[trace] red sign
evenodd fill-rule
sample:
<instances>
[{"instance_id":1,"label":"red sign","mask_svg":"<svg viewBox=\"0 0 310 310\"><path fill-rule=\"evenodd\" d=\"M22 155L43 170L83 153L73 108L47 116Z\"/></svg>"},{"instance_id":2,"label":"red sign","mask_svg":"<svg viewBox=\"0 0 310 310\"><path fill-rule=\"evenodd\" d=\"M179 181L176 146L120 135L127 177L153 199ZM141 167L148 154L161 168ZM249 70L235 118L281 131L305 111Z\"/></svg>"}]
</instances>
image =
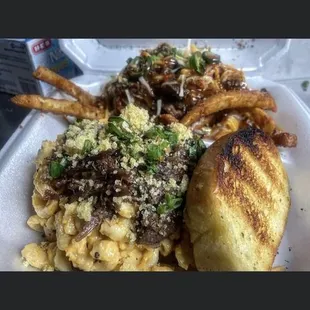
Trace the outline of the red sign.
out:
<instances>
[{"instance_id":1,"label":"red sign","mask_svg":"<svg viewBox=\"0 0 310 310\"><path fill-rule=\"evenodd\" d=\"M33 45L32 48L32 52L35 54L41 53L42 52L49 48L51 45L51 39L43 39Z\"/></svg>"}]
</instances>

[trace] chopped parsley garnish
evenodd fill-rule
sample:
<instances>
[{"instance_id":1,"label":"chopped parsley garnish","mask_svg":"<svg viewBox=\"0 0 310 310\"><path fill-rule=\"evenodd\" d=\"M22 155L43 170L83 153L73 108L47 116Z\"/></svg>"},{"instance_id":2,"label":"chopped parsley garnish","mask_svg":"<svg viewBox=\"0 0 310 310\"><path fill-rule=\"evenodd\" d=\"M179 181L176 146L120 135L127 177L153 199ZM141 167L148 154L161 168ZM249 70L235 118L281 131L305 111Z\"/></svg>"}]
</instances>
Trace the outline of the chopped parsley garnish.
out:
<instances>
[{"instance_id":1,"label":"chopped parsley garnish","mask_svg":"<svg viewBox=\"0 0 310 310\"><path fill-rule=\"evenodd\" d=\"M147 160L148 162L152 162L161 161L164 156L165 152L166 147L167 149L168 143L165 141L164 141L158 145L152 144L148 146L147 152L146 157L147 155Z\"/></svg>"},{"instance_id":2,"label":"chopped parsley garnish","mask_svg":"<svg viewBox=\"0 0 310 310\"><path fill-rule=\"evenodd\" d=\"M172 55L175 57L177 55L178 51L176 47L173 47L172 50Z\"/></svg>"},{"instance_id":3,"label":"chopped parsley garnish","mask_svg":"<svg viewBox=\"0 0 310 310\"><path fill-rule=\"evenodd\" d=\"M147 57L147 61L152 65L154 65L156 61L159 61L160 59L161 58L155 55L152 55Z\"/></svg>"},{"instance_id":4,"label":"chopped parsley garnish","mask_svg":"<svg viewBox=\"0 0 310 310\"><path fill-rule=\"evenodd\" d=\"M306 80L301 83L301 88L302 86L303 91L307 91L307 90L309 86L309 81Z\"/></svg>"},{"instance_id":5,"label":"chopped parsley garnish","mask_svg":"<svg viewBox=\"0 0 310 310\"><path fill-rule=\"evenodd\" d=\"M159 127L155 126L153 127L145 133L145 137L150 139L158 137L163 138L164 138L163 129L162 129Z\"/></svg>"},{"instance_id":6,"label":"chopped parsley garnish","mask_svg":"<svg viewBox=\"0 0 310 310\"><path fill-rule=\"evenodd\" d=\"M166 141L163 141L159 144L150 144L147 149L146 157L146 161L147 171L150 173L155 173L158 171L158 167L157 166L158 162L162 161L165 155L165 150L169 145L170 144Z\"/></svg>"},{"instance_id":7,"label":"chopped parsley garnish","mask_svg":"<svg viewBox=\"0 0 310 310\"><path fill-rule=\"evenodd\" d=\"M154 174L158 172L158 167L156 163L151 163L147 164L147 171L152 174Z\"/></svg>"},{"instance_id":8,"label":"chopped parsley garnish","mask_svg":"<svg viewBox=\"0 0 310 310\"><path fill-rule=\"evenodd\" d=\"M125 76L133 80L136 80L141 77L147 74L148 71L150 70L152 65L155 60L156 59L152 57L154 56L143 57L145 56L137 56L134 58L128 58L127 60L127 64L125 72Z\"/></svg>"},{"instance_id":9,"label":"chopped parsley garnish","mask_svg":"<svg viewBox=\"0 0 310 310\"><path fill-rule=\"evenodd\" d=\"M177 51L176 55L175 56L176 60L177 60L181 61L185 63L187 60L184 56L180 51Z\"/></svg>"},{"instance_id":10,"label":"chopped parsley garnish","mask_svg":"<svg viewBox=\"0 0 310 310\"><path fill-rule=\"evenodd\" d=\"M194 139L189 147L188 152L190 158L196 160L198 160L202 155L206 149L206 147L204 143L201 139Z\"/></svg>"},{"instance_id":11,"label":"chopped parsley garnish","mask_svg":"<svg viewBox=\"0 0 310 310\"><path fill-rule=\"evenodd\" d=\"M64 171L64 170L67 165L67 161L64 157L63 159L59 161L60 160L55 160L50 163L49 169L49 173L52 178L57 178L61 176Z\"/></svg>"},{"instance_id":12,"label":"chopped parsley garnish","mask_svg":"<svg viewBox=\"0 0 310 310\"><path fill-rule=\"evenodd\" d=\"M129 124L126 120L119 116L111 116L108 121L111 122L113 122L117 124L123 124L121 123L126 122L129 126Z\"/></svg>"},{"instance_id":13,"label":"chopped parsley garnish","mask_svg":"<svg viewBox=\"0 0 310 310\"><path fill-rule=\"evenodd\" d=\"M152 139L156 138L160 138L168 141L172 148L174 146L178 143L178 134L169 130L154 126L153 128L146 132L145 136L148 138Z\"/></svg>"},{"instance_id":14,"label":"chopped parsley garnish","mask_svg":"<svg viewBox=\"0 0 310 310\"><path fill-rule=\"evenodd\" d=\"M108 132L118 137L119 139L124 140L129 140L133 139L134 135L126 130L124 127L124 123L126 123L128 127L129 125L129 123L127 121L120 117L110 117L108 122L107 129Z\"/></svg>"},{"instance_id":15,"label":"chopped parsley garnish","mask_svg":"<svg viewBox=\"0 0 310 310\"><path fill-rule=\"evenodd\" d=\"M164 131L165 137L165 139L168 140L169 144L173 147L174 146L178 143L178 134L174 132L166 130Z\"/></svg>"},{"instance_id":16,"label":"chopped parsley garnish","mask_svg":"<svg viewBox=\"0 0 310 310\"><path fill-rule=\"evenodd\" d=\"M202 57L201 52L197 51L190 56L189 61L189 66L192 70L193 69L200 74L203 74L205 70L206 64L203 58Z\"/></svg>"},{"instance_id":17,"label":"chopped parsley garnish","mask_svg":"<svg viewBox=\"0 0 310 310\"><path fill-rule=\"evenodd\" d=\"M165 197L165 201L162 203L157 207L157 213L159 214L163 214L176 209L180 207L182 204L183 199L172 195L168 193L166 193Z\"/></svg>"},{"instance_id":18,"label":"chopped parsley garnish","mask_svg":"<svg viewBox=\"0 0 310 310\"><path fill-rule=\"evenodd\" d=\"M94 147L92 142L91 141L87 139L88 140L85 140L82 151L83 154L86 154L90 152L93 148Z\"/></svg>"}]
</instances>

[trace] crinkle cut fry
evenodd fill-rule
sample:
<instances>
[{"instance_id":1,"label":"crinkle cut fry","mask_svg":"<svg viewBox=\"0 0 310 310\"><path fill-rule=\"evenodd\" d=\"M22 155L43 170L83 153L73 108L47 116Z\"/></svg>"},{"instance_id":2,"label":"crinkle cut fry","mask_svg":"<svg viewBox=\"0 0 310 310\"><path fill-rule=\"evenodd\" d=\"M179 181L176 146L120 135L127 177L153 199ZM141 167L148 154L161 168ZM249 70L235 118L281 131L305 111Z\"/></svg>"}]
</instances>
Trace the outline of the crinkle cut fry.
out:
<instances>
[{"instance_id":1,"label":"crinkle cut fry","mask_svg":"<svg viewBox=\"0 0 310 310\"><path fill-rule=\"evenodd\" d=\"M47 98L37 95L17 95L10 99L15 104L20 106L43 111L47 112L51 112L57 114L74 116L78 118L95 119L106 119L106 111L97 107L88 106L84 105L77 101L71 101L60 99Z\"/></svg>"},{"instance_id":2,"label":"crinkle cut fry","mask_svg":"<svg viewBox=\"0 0 310 310\"><path fill-rule=\"evenodd\" d=\"M39 66L33 74L34 77L51 85L73 97L77 99L81 103L87 105L94 105L98 99L94 96L93 96L81 88L70 81L59 75L53 71L43 66Z\"/></svg>"},{"instance_id":3,"label":"crinkle cut fry","mask_svg":"<svg viewBox=\"0 0 310 310\"><path fill-rule=\"evenodd\" d=\"M181 123L187 126L191 125L202 117L224 110L228 109L249 108L256 108L269 109L276 112L277 108L276 104L274 100L269 93L262 92L258 91L248 91L245 90L241 91L229 91L211 96L204 101L196 105L192 110L188 111L186 115L181 119Z\"/></svg>"}]
</instances>

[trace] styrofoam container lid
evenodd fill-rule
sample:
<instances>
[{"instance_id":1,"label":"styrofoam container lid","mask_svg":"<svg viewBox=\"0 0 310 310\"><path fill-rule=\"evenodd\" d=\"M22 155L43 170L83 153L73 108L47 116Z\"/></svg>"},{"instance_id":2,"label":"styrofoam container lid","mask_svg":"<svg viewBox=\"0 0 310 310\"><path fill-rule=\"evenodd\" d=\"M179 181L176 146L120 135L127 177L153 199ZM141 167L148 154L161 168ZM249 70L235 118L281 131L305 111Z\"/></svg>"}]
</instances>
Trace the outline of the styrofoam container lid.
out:
<instances>
[{"instance_id":1,"label":"styrofoam container lid","mask_svg":"<svg viewBox=\"0 0 310 310\"><path fill-rule=\"evenodd\" d=\"M43 140L55 140L56 136L61 133L67 128L67 124L62 117L33 111L23 122L4 148L0 152L0 217L3 223L0 227L0 271L34 270L29 267L27 268L22 264L20 251L27 243L40 241L40 234L30 229L26 224L28 217L34 213L31 203L31 197L33 189L33 175L35 171L35 158ZM274 265L283 265L292 271L303 271L310 270L310 202L309 179L310 163L309 159L310 153L310 111L300 99L290 90L286 87L277 83L269 81L260 77L254 77L247 80L250 87L257 89L265 87L276 100L278 107L278 112L272 114L278 124L287 131L297 134L298 138L298 147L291 149L280 149L282 159L290 180L292 204L285 233ZM85 75L74 79L77 84L94 95L100 94L102 88L108 77L89 76ZM52 97L62 97L62 93L56 92Z\"/></svg>"},{"instance_id":2,"label":"styrofoam container lid","mask_svg":"<svg viewBox=\"0 0 310 310\"><path fill-rule=\"evenodd\" d=\"M152 48L163 42L167 42L178 48L187 48L191 43L195 44L199 47L205 47L210 46L213 52L220 54L223 63L232 64L241 69L248 75L257 75L272 61L279 58L288 51L290 44L290 39L60 39L60 47L79 67L85 74L113 74L119 72L126 64L127 59L138 55L141 49Z\"/></svg>"}]
</instances>

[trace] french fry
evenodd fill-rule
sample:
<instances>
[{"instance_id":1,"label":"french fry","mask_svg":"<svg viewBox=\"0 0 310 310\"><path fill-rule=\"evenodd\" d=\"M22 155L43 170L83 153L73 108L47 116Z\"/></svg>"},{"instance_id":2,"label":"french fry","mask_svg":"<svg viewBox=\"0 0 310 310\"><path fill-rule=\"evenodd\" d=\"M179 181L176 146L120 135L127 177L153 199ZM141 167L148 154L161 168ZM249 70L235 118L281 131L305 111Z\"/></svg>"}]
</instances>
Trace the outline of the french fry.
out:
<instances>
[{"instance_id":1,"label":"french fry","mask_svg":"<svg viewBox=\"0 0 310 310\"><path fill-rule=\"evenodd\" d=\"M273 272L277 272L286 271L286 270L285 266L276 266L278 267L274 267L270 270Z\"/></svg>"},{"instance_id":2,"label":"french fry","mask_svg":"<svg viewBox=\"0 0 310 310\"><path fill-rule=\"evenodd\" d=\"M239 118L237 117L236 117L235 113L231 113L233 114L229 114L226 116L224 118L221 122L216 124L212 129L211 136L215 140L217 140L223 136L236 131L240 129L240 126L241 122Z\"/></svg>"},{"instance_id":3,"label":"french fry","mask_svg":"<svg viewBox=\"0 0 310 310\"><path fill-rule=\"evenodd\" d=\"M92 105L96 104L97 98L93 96L76 85L70 81L61 76L57 74L51 70L45 67L39 66L33 74L34 77L51 85L73 97L77 99L81 104Z\"/></svg>"},{"instance_id":4,"label":"french fry","mask_svg":"<svg viewBox=\"0 0 310 310\"><path fill-rule=\"evenodd\" d=\"M276 124L273 118L264 111L263 109L259 108L254 108L250 109L246 108L245 109L241 109L238 111L242 114L246 113L245 114L245 116L247 116L262 130L267 134L271 135L274 131L275 130L280 130L280 129Z\"/></svg>"},{"instance_id":5,"label":"french fry","mask_svg":"<svg viewBox=\"0 0 310 310\"><path fill-rule=\"evenodd\" d=\"M51 112L57 114L74 116L78 118L95 119L106 119L107 115L105 110L90 106L86 106L77 101L71 101L60 99L47 98L37 95L17 95L10 99L15 104L20 106L39 110L47 112Z\"/></svg>"},{"instance_id":6,"label":"french fry","mask_svg":"<svg viewBox=\"0 0 310 310\"><path fill-rule=\"evenodd\" d=\"M253 109L240 109L239 111L242 113L248 113L256 125L267 134L271 136L274 142L277 146L288 147L297 147L297 135L285 132L275 123L274 119L263 110L259 108L255 108Z\"/></svg>"},{"instance_id":7,"label":"french fry","mask_svg":"<svg viewBox=\"0 0 310 310\"><path fill-rule=\"evenodd\" d=\"M181 123L187 126L189 126L198 120L202 117L224 110L228 109L249 108L254 108L256 107L264 109L269 109L275 112L277 108L276 104L274 100L268 93L257 91L229 91L217 94L212 96L208 98L204 101L198 104L191 110L181 119Z\"/></svg>"},{"instance_id":8,"label":"french fry","mask_svg":"<svg viewBox=\"0 0 310 310\"><path fill-rule=\"evenodd\" d=\"M193 124L194 125L190 128L194 131L198 131L204 128L205 127L209 127L213 126L216 121L217 115L215 114L211 114L211 115L204 117L201 118L197 123Z\"/></svg>"},{"instance_id":9,"label":"french fry","mask_svg":"<svg viewBox=\"0 0 310 310\"><path fill-rule=\"evenodd\" d=\"M288 147L296 147L297 145L297 136L294 134L289 133L285 132L276 132L270 136L272 137L272 138L274 142L277 146Z\"/></svg>"}]
</instances>

